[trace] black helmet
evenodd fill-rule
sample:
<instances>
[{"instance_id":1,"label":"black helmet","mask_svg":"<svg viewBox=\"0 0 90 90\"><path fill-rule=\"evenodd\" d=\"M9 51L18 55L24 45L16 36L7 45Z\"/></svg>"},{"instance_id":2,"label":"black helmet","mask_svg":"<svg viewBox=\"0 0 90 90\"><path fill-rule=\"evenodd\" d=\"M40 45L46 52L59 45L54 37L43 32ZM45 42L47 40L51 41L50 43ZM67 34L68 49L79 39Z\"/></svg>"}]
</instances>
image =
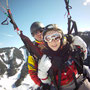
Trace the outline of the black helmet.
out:
<instances>
[{"instance_id":1,"label":"black helmet","mask_svg":"<svg viewBox=\"0 0 90 90\"><path fill-rule=\"evenodd\" d=\"M62 34L63 37L63 33L62 30L56 25L58 24L51 24L47 25L44 29L43 34L43 38L45 36L46 32L53 30L58 31Z\"/></svg>"},{"instance_id":2,"label":"black helmet","mask_svg":"<svg viewBox=\"0 0 90 90\"><path fill-rule=\"evenodd\" d=\"M31 34L33 35L33 34L38 32L36 31L43 31L44 27L44 25L40 22L35 22L31 25L30 30Z\"/></svg>"}]
</instances>

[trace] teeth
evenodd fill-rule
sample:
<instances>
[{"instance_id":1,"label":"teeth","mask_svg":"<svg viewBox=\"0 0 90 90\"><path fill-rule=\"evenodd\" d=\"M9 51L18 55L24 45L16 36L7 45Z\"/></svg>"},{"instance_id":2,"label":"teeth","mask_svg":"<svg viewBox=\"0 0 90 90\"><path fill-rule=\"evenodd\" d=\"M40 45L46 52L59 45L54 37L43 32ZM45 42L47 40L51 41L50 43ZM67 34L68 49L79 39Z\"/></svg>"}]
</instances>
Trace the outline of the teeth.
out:
<instances>
[{"instance_id":1,"label":"teeth","mask_svg":"<svg viewBox=\"0 0 90 90\"><path fill-rule=\"evenodd\" d=\"M52 46L54 47L58 46L56 45Z\"/></svg>"}]
</instances>

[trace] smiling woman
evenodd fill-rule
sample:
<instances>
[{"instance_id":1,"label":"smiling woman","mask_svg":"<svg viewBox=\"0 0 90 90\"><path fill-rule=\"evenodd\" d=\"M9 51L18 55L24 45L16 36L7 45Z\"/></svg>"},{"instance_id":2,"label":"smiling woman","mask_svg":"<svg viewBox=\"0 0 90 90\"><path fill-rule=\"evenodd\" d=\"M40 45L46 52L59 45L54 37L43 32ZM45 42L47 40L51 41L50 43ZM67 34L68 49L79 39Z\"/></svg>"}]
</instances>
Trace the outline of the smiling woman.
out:
<instances>
[{"instance_id":1,"label":"smiling woman","mask_svg":"<svg viewBox=\"0 0 90 90\"><path fill-rule=\"evenodd\" d=\"M61 42L62 45L62 42L63 34L61 29L57 28L56 24L51 24L47 26L46 27L43 33L44 37L43 35L44 39L44 41L47 42L48 46L55 51L59 48Z\"/></svg>"},{"instance_id":2,"label":"smiling woman","mask_svg":"<svg viewBox=\"0 0 90 90\"><path fill-rule=\"evenodd\" d=\"M90 78L90 69L86 68L86 66L84 66L83 62L87 57L87 46L85 42L78 36L69 35L65 36L62 32L62 30L55 24L50 24L46 26L44 32L43 31L43 36L46 47L43 51L44 53L44 54L38 64L38 76L42 81L42 82L46 84L47 82L50 85L51 82L51 89L49 90L90 90L90 86L89 88L90 83L88 81ZM87 79L83 77L83 74L86 74ZM71 39L71 40L68 39L72 38ZM83 69L84 68L86 69ZM49 80L50 79L52 80Z\"/></svg>"}]
</instances>

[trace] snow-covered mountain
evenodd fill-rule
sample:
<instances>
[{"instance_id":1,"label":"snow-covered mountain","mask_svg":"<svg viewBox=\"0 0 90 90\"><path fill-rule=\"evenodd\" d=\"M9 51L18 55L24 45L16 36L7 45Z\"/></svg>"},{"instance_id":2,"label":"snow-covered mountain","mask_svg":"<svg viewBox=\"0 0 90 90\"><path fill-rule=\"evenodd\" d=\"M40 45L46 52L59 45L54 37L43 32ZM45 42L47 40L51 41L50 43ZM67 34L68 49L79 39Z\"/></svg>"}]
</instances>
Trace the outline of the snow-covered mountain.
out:
<instances>
[{"instance_id":1,"label":"snow-covered mountain","mask_svg":"<svg viewBox=\"0 0 90 90\"><path fill-rule=\"evenodd\" d=\"M28 65L27 61L27 57L29 53L28 52L24 46L22 47L18 48L20 49L14 47L0 48L0 90L33 90L30 88L35 87L33 88L37 87L31 79L28 73L28 70L27 63ZM88 48L88 54L90 58L90 32L79 32L79 34L78 35L84 39L84 40L87 44Z\"/></svg>"},{"instance_id":2,"label":"snow-covered mountain","mask_svg":"<svg viewBox=\"0 0 90 90\"><path fill-rule=\"evenodd\" d=\"M27 57L28 53L25 47L21 47L20 49L13 47L8 47L6 48L1 48L0 51L0 90L32 90L30 89L33 85L33 87L35 86L33 81L31 79L28 73L27 62Z\"/></svg>"}]
</instances>

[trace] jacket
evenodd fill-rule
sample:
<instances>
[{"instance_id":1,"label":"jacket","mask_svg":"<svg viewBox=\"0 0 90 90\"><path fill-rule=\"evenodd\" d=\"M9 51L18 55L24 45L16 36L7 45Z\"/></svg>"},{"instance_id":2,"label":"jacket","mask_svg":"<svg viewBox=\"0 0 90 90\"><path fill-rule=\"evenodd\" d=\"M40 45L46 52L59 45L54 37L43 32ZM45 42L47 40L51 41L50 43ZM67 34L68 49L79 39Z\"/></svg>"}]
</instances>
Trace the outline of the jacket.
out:
<instances>
[{"instance_id":1,"label":"jacket","mask_svg":"<svg viewBox=\"0 0 90 90\"><path fill-rule=\"evenodd\" d=\"M38 77L37 74L38 70L37 66L38 68L38 58L36 61L33 56L28 56L28 72L31 78L34 82L36 85L40 86L41 85L41 81ZM34 44L35 45L41 50L45 47L43 42L35 41Z\"/></svg>"},{"instance_id":2,"label":"jacket","mask_svg":"<svg viewBox=\"0 0 90 90\"><path fill-rule=\"evenodd\" d=\"M78 58L74 57L76 55L75 52L73 52L73 50L78 48L82 51L78 52L80 53L80 52L84 53L84 57L85 57L87 49L85 45L84 46L85 46L83 50L82 48L83 48L83 43L81 43L82 45L79 45L77 44L81 42L76 43L78 42L77 41L73 41L75 42L71 44L73 45L67 43L66 45L62 46L62 48L60 47L56 52L52 51L49 47L47 50L44 50L44 54L45 52L47 56L49 56L52 61L52 68L53 70L56 83L58 84L58 76L59 78L58 73L59 69L56 68L60 67L59 68L63 67L61 71L61 86L62 86L66 85L72 82L73 80L74 82L73 72L75 75L77 79L78 71L74 61L70 62L72 63L68 65L65 64L66 61L67 63L69 59L76 59ZM75 37L72 39L76 40L80 37L77 37L79 36ZM72 52L73 53L75 54L73 56ZM82 42L81 38L80 41ZM57 59L58 56L59 59ZM63 61L63 63L60 62ZM74 46L76 47L71 47ZM53 79L52 82L53 84Z\"/></svg>"}]
</instances>

